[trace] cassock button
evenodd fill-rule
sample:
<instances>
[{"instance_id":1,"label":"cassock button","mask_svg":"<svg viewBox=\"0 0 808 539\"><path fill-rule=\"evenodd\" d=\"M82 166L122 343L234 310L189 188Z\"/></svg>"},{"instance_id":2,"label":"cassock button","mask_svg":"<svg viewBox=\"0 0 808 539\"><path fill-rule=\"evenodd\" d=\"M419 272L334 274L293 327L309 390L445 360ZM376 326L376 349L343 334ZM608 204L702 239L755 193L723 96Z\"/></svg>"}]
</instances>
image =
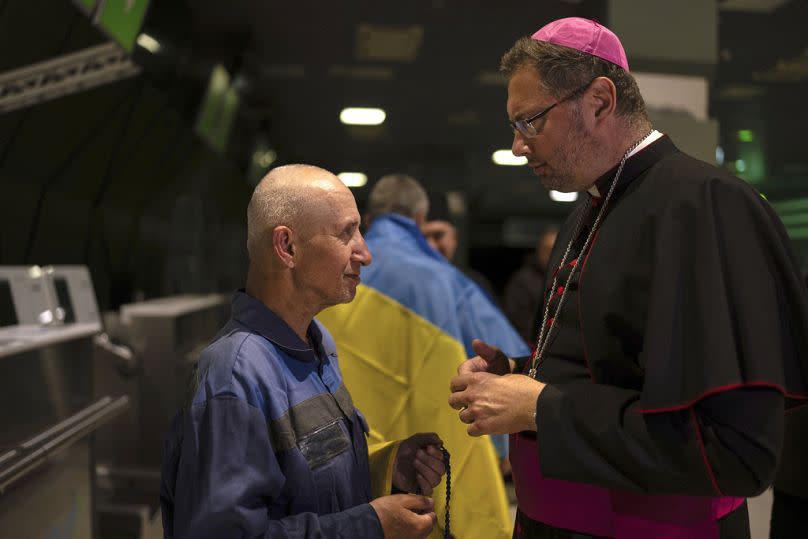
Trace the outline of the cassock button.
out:
<instances>
[{"instance_id":1,"label":"cassock button","mask_svg":"<svg viewBox=\"0 0 808 539\"><path fill-rule=\"evenodd\" d=\"M559 296L563 295L565 288L564 286L559 286L557 289L556 294Z\"/></svg>"}]
</instances>

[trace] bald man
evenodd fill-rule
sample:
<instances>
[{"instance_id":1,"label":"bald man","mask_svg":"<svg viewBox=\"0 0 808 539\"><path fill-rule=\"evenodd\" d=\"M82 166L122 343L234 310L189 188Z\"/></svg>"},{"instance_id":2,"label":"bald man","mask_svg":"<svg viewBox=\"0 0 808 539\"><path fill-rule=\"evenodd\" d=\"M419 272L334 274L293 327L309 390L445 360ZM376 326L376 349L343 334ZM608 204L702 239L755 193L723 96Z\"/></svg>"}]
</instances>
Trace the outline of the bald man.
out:
<instances>
[{"instance_id":1,"label":"bald man","mask_svg":"<svg viewBox=\"0 0 808 539\"><path fill-rule=\"evenodd\" d=\"M161 495L165 537L220 538L246 537L287 538L418 538L428 536L436 520L431 499L404 492L431 493L445 471L438 436L424 433L378 450L392 465L392 486L386 464L383 473L372 482L366 438L368 427L342 382L334 341L314 316L325 308L354 299L361 267L370 264L371 256L359 229L360 219L352 193L331 173L312 166L292 165L274 169L257 186L247 209L249 266L246 290L234 293L231 319L200 356L193 401L178 415L166 440Z\"/></svg>"}]
</instances>

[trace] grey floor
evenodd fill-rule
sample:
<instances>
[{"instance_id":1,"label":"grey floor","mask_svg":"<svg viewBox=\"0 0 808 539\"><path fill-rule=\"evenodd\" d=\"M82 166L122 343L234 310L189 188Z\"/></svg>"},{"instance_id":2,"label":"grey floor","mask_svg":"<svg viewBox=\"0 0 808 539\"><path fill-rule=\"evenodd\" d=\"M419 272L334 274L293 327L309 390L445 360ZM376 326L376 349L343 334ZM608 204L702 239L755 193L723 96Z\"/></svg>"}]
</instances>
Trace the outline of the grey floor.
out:
<instances>
[{"instance_id":1,"label":"grey floor","mask_svg":"<svg viewBox=\"0 0 808 539\"><path fill-rule=\"evenodd\" d=\"M768 539L769 535L769 524L772 501L772 495L771 488L758 497L748 499L748 507L750 520L751 536L752 539ZM512 484L506 484L506 489L511 503L510 508L512 518L515 518L516 509L515 500L515 494Z\"/></svg>"}]
</instances>

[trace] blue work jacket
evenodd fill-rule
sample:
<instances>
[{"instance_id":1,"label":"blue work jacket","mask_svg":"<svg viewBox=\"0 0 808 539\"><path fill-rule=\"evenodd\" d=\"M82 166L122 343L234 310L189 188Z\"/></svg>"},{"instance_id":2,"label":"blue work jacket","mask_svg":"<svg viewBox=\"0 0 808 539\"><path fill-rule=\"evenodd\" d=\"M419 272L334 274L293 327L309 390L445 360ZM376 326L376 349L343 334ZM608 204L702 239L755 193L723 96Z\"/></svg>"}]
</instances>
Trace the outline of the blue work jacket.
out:
<instances>
[{"instance_id":1,"label":"blue work jacket","mask_svg":"<svg viewBox=\"0 0 808 539\"><path fill-rule=\"evenodd\" d=\"M310 344L303 342L283 320L247 293L237 292L232 301L232 318L200 356L193 398L188 408L177 415L167 438L162 469L161 504L165 537L184 538L383 538L383 533L377 515L370 505L371 491L365 420L353 405L338 368L335 345L327 330L314 320L307 330Z\"/></svg>"},{"instance_id":2,"label":"blue work jacket","mask_svg":"<svg viewBox=\"0 0 808 539\"><path fill-rule=\"evenodd\" d=\"M531 351L504 315L478 285L431 248L413 220L397 214L384 214L374 219L365 238L373 257L373 264L362 269L361 277L364 284L375 289L402 304L460 341L469 357L476 355L471 348L472 339L478 338L498 347L509 357L527 356Z\"/></svg>"}]
</instances>

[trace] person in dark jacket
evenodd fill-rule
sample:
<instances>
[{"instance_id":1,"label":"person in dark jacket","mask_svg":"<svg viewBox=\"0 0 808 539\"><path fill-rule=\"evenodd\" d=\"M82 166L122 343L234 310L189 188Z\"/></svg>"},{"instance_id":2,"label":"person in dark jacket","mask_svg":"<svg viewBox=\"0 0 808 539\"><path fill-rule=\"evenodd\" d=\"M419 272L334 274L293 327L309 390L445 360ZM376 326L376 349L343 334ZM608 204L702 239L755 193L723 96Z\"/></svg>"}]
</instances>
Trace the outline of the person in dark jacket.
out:
<instances>
[{"instance_id":1,"label":"person in dark jacket","mask_svg":"<svg viewBox=\"0 0 808 539\"><path fill-rule=\"evenodd\" d=\"M529 343L534 343L537 337L536 332L535 315L541 303L546 270L558 231L554 228L549 228L543 232L536 243L535 250L526 256L522 266L513 273L505 286L503 298L503 309L506 315L525 341Z\"/></svg>"},{"instance_id":2,"label":"person in dark jacket","mask_svg":"<svg viewBox=\"0 0 808 539\"><path fill-rule=\"evenodd\" d=\"M808 406L799 406L785 415L783 447L777 472L773 485L773 499L770 532L770 539L786 539L798 537L808 537L808 475ZM808 273L803 276L808 287Z\"/></svg>"}]
</instances>

